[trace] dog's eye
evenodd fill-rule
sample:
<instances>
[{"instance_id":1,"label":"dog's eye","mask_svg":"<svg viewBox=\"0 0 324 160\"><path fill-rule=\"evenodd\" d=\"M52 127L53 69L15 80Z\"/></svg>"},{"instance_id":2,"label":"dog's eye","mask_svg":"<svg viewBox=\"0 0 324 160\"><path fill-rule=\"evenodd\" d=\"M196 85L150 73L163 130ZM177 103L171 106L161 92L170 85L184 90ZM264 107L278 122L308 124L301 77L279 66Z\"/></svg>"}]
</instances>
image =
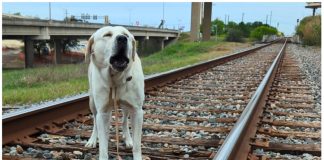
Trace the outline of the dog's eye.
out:
<instances>
[{"instance_id":1,"label":"dog's eye","mask_svg":"<svg viewBox=\"0 0 324 160\"><path fill-rule=\"evenodd\" d=\"M112 33L108 32L110 33L107 33L103 36L106 37L112 37Z\"/></svg>"}]
</instances>

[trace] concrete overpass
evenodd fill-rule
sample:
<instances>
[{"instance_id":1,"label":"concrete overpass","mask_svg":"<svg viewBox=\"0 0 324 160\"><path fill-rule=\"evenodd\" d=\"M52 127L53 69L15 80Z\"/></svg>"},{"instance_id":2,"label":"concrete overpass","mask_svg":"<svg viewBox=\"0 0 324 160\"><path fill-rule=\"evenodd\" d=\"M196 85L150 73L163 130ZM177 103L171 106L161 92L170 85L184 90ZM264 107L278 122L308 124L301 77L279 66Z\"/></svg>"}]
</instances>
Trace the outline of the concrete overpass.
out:
<instances>
[{"instance_id":1,"label":"concrete overpass","mask_svg":"<svg viewBox=\"0 0 324 160\"><path fill-rule=\"evenodd\" d=\"M53 40L55 45L55 63L60 63L60 57L62 53L62 40L67 37L80 38L88 39L97 29L107 25L102 24L90 23L72 22L58 21L54 21L31 19L9 18L3 17L2 22L2 39L23 39L25 42L25 54L26 67L33 67L33 51L34 53L33 45L33 41L38 40ZM139 54L149 54L163 49L167 45L175 41L179 36L180 32L178 30L160 29L147 27L125 26L134 36L138 43L138 50ZM112 24L111 26L117 26Z\"/></svg>"}]
</instances>

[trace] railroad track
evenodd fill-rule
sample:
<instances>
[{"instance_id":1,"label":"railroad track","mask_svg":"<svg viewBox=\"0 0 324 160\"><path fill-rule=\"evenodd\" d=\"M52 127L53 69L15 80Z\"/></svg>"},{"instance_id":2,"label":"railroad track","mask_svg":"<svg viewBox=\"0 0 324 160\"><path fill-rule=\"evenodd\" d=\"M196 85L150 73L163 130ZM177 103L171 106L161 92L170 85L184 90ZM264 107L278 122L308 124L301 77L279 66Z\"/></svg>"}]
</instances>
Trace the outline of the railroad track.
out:
<instances>
[{"instance_id":1,"label":"railroad track","mask_svg":"<svg viewBox=\"0 0 324 160\"><path fill-rule=\"evenodd\" d=\"M279 52L284 50L283 44L273 44L269 46L263 46L189 67L180 69L159 75L146 78L146 101L143 107L145 111L142 144L142 151L146 158L155 159L210 159L215 158L217 152L226 144L226 140L245 110L251 99L255 95L259 85ZM6 115L3 119L3 159L45 159L51 159L55 158L62 159L89 159L97 157L98 149L89 149L83 147L91 133L92 125L91 115L88 110L88 97L84 95L63 102ZM251 158L265 157L267 152L263 155L256 153L262 146L258 145L260 130L255 128L257 139L250 136L246 139L254 139L255 141L247 144L249 150L243 153ZM114 141L114 127L111 127L111 140L109 152L113 157L116 153L116 147ZM120 144L120 151L124 159L131 159L131 150L124 149L125 144Z\"/></svg>"},{"instance_id":2,"label":"railroad track","mask_svg":"<svg viewBox=\"0 0 324 160\"><path fill-rule=\"evenodd\" d=\"M314 95L315 95L311 88L311 84L306 80L306 76L299 67L291 52L287 52L284 56L282 60L266 101L260 122L256 134L252 140L252 146L251 159L255 158L260 159L305 159L320 160L321 150L321 106L316 104Z\"/></svg>"}]
</instances>

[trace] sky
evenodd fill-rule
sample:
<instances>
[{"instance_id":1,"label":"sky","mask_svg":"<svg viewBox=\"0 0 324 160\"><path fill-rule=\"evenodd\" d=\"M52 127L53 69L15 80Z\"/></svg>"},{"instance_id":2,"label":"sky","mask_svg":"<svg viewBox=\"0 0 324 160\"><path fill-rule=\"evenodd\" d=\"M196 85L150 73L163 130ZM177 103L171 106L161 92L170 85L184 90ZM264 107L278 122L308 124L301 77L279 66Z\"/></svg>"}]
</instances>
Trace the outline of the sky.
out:
<instances>
[{"instance_id":1,"label":"sky","mask_svg":"<svg viewBox=\"0 0 324 160\"><path fill-rule=\"evenodd\" d=\"M157 27L160 23L164 16L166 28L174 29L184 26L184 31L190 31L191 3L185 2L180 2L176 3L170 2L127 2L120 3L112 2L95 2L97 3L89 2L51 2L51 18L57 20L63 20L67 14L69 16L73 15L80 17L82 13L91 15L96 15L100 18L96 20L89 20L89 22L102 23L105 21L101 16L109 15L109 19L112 24L131 25L144 25ZM224 21L225 15L229 15L229 20L237 23L241 22L243 12L244 14L243 22L248 22L261 21L265 23L268 14L268 23L270 23L270 15L272 11L271 25L275 27L279 25L278 29L286 34L284 35L290 35L294 33L294 29L297 23L297 19L301 19L306 16L312 15L312 10L305 8L306 3L302 2L287 2L283 3L279 2L213 2L212 11L212 19L218 18ZM49 3L45 2L3 2L2 6L3 13L12 13L19 12L23 15L36 16L42 19L49 19ZM315 13L320 14L320 9Z\"/></svg>"}]
</instances>

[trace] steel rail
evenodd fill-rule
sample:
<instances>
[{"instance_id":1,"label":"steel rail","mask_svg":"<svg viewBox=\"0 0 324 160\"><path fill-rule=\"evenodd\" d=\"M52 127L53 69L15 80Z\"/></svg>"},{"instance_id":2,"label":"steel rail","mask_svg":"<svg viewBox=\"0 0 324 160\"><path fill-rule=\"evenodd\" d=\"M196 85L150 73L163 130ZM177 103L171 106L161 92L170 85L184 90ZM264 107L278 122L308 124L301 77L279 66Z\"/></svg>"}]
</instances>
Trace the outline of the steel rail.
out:
<instances>
[{"instance_id":1,"label":"steel rail","mask_svg":"<svg viewBox=\"0 0 324 160\"><path fill-rule=\"evenodd\" d=\"M267 72L254 94L232 129L222 145L215 156L214 156L213 160L237 160L242 159L246 160L250 149L249 143L250 137L256 131L256 127L260 113L265 103L266 97L273 81L279 65L284 53L287 41L287 38L283 46L270 67Z\"/></svg>"},{"instance_id":2,"label":"steel rail","mask_svg":"<svg viewBox=\"0 0 324 160\"><path fill-rule=\"evenodd\" d=\"M81 117L86 115L90 113L88 105L89 101L88 94L84 94L77 96L73 97L57 102L44 104L37 107L34 107L21 111L14 112L3 115L2 119L3 131L3 145L16 141L21 142L31 142L35 139L30 138L30 135L36 134L43 130L55 132L60 130L60 126L67 122ZM279 41L274 41L257 47L218 58L212 59L212 60L185 67L162 73L153 75L145 78L145 92L172 82L192 75L201 72L217 65L219 65L243 56L277 42Z\"/></svg>"}]
</instances>

